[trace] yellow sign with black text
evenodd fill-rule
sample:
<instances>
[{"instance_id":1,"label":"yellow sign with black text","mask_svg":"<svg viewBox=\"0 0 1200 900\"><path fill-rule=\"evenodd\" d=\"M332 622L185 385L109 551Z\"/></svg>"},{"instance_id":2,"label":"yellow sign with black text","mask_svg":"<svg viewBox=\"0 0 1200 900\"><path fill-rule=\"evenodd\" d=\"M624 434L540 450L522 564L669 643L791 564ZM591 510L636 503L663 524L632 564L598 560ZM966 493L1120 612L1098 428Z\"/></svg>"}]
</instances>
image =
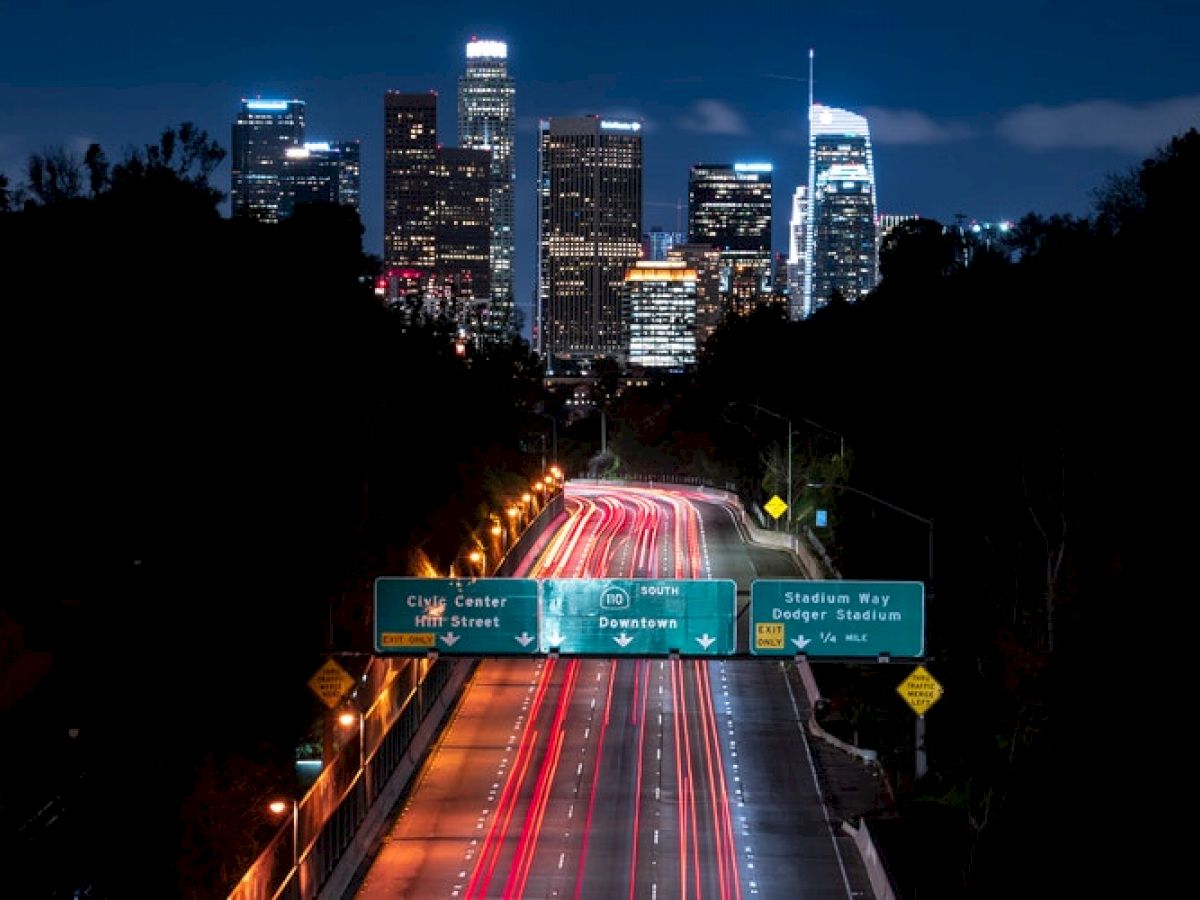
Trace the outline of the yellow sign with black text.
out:
<instances>
[{"instance_id":1,"label":"yellow sign with black text","mask_svg":"<svg viewBox=\"0 0 1200 900\"><path fill-rule=\"evenodd\" d=\"M390 632L382 632L380 636L380 646L384 648L414 647L435 648L437 635L432 632L404 633Z\"/></svg>"},{"instance_id":2,"label":"yellow sign with black text","mask_svg":"<svg viewBox=\"0 0 1200 900\"><path fill-rule=\"evenodd\" d=\"M354 680L334 659L329 658L308 682L309 686L326 705L331 709L338 705L347 692L354 685Z\"/></svg>"},{"instance_id":3,"label":"yellow sign with black text","mask_svg":"<svg viewBox=\"0 0 1200 900\"><path fill-rule=\"evenodd\" d=\"M940 699L944 691L941 685L924 667L919 665L897 687L898 692L917 715L921 716Z\"/></svg>"},{"instance_id":4,"label":"yellow sign with black text","mask_svg":"<svg viewBox=\"0 0 1200 900\"><path fill-rule=\"evenodd\" d=\"M784 623L764 622L756 622L755 627L755 649L762 650L776 650L785 648L785 640L786 632Z\"/></svg>"}]
</instances>

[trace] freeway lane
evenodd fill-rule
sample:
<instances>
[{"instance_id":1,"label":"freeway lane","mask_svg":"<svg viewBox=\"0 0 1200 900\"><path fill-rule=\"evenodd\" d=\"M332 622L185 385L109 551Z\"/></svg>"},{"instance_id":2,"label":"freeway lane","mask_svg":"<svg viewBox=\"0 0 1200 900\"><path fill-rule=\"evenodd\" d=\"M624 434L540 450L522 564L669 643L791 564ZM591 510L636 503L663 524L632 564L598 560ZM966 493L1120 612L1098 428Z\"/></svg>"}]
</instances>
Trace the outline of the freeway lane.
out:
<instances>
[{"instance_id":1,"label":"freeway lane","mask_svg":"<svg viewBox=\"0 0 1200 900\"><path fill-rule=\"evenodd\" d=\"M775 660L553 659L483 661L355 895L359 897L547 897L610 898L870 897L861 868L845 860L825 816L783 666ZM736 517L721 501L697 489L629 488L573 483L567 486L567 519L537 557L516 574L538 577L737 577L799 575L788 553L743 545Z\"/></svg>"}]
</instances>

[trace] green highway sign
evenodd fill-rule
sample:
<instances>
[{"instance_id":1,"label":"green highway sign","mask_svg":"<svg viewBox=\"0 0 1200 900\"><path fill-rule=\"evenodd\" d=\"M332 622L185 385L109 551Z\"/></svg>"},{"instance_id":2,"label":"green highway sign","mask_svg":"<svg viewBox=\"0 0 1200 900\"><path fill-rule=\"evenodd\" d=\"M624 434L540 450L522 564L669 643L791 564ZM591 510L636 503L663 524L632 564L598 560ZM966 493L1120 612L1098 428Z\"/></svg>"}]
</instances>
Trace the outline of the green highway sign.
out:
<instances>
[{"instance_id":1,"label":"green highway sign","mask_svg":"<svg viewBox=\"0 0 1200 900\"><path fill-rule=\"evenodd\" d=\"M772 580L754 580L751 584L749 638L751 655L860 657L921 657L924 652L924 584L920 582Z\"/></svg>"},{"instance_id":2,"label":"green highway sign","mask_svg":"<svg viewBox=\"0 0 1200 900\"><path fill-rule=\"evenodd\" d=\"M520 578L431 578L385 576L376 578L374 590L375 651L382 654L425 654L435 651L442 654L482 655L532 655L538 653L539 596L537 579Z\"/></svg>"},{"instance_id":3,"label":"green highway sign","mask_svg":"<svg viewBox=\"0 0 1200 900\"><path fill-rule=\"evenodd\" d=\"M542 581L542 616L540 640L543 652L613 656L666 656L673 652L686 656L730 656L736 653L736 583L732 580L691 579L546 579Z\"/></svg>"}]
</instances>

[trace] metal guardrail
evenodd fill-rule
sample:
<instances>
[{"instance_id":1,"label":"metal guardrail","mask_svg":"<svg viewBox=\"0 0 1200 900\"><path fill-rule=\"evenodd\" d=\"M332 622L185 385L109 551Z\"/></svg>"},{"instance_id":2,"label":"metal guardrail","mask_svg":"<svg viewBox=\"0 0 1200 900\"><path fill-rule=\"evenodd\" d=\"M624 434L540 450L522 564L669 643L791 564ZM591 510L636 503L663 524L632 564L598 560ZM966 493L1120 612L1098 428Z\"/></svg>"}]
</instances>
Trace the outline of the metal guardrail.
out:
<instances>
[{"instance_id":1,"label":"metal guardrail","mask_svg":"<svg viewBox=\"0 0 1200 900\"><path fill-rule=\"evenodd\" d=\"M347 742L330 760L307 793L295 802L292 812L228 896L228 900L311 900L319 895L347 851L379 795L402 764L427 715L438 705L457 665L456 661L421 658L374 657L363 676L358 692L374 700L362 716L360 740ZM577 480L599 483L609 481L700 485L736 497L733 484L715 485L704 478L656 474L651 476ZM563 510L563 493L557 494L511 549L529 546ZM767 531L744 521L745 528L759 540L786 545L797 553L809 549L796 536ZM805 535L828 569L837 572L819 540L808 528ZM863 858L877 858L864 827L854 838L867 844ZM810 671L804 684L813 702L820 695ZM496 574L508 574L502 570L520 555L510 551Z\"/></svg>"}]
</instances>

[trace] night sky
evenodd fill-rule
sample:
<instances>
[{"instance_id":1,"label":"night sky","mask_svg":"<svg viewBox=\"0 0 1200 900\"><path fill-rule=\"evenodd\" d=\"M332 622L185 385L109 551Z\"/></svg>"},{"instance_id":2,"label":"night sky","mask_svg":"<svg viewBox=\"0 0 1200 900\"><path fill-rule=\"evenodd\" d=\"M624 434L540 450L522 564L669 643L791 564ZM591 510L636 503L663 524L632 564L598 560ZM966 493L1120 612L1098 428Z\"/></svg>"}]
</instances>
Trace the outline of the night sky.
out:
<instances>
[{"instance_id":1,"label":"night sky","mask_svg":"<svg viewBox=\"0 0 1200 900\"><path fill-rule=\"evenodd\" d=\"M772 2L744 5L696 0L688 3L334 3L309 0L192 3L1 0L0 5L0 171L20 183L28 154L60 144L79 154L97 140L115 160L127 146L151 142L165 126L191 119L228 149L231 123L244 96L305 99L309 140L359 138L363 147L362 211L367 252L382 252L382 98L385 90L438 91L441 143L456 145L456 87L469 37L506 40L517 93L517 302L527 306L534 286L536 126L540 117L591 113L642 118L645 123L645 227L685 228L687 168L695 162L769 161L775 164L775 248L784 251L791 192L806 178L807 49L816 53L815 100L868 115L873 137L880 213L915 213L952 223L957 212L982 221L1017 218L1027 212L1084 214L1106 175L1128 169L1183 129L1200 124L1200 4L1192 0L1008 0L1004 2ZM216 186L228 191L228 159L216 175Z\"/></svg>"}]
</instances>

